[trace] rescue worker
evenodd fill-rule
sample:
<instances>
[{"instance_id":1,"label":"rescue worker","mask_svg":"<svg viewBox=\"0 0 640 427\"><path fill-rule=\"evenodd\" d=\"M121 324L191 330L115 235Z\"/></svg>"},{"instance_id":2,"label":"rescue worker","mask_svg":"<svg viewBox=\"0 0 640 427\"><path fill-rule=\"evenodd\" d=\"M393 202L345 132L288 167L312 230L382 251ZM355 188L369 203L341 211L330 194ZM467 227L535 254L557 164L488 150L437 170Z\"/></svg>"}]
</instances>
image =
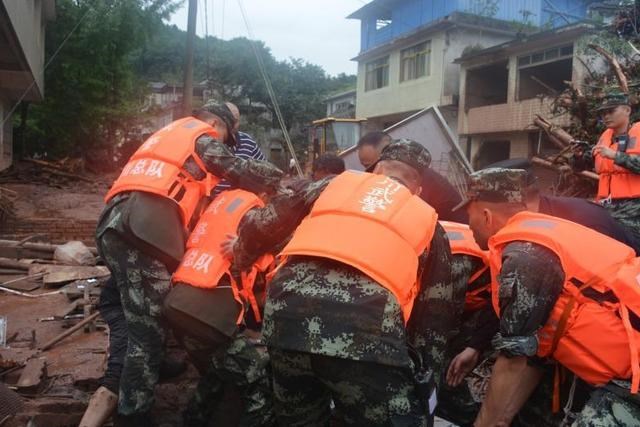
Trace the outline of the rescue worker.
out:
<instances>
[{"instance_id":1,"label":"rescue worker","mask_svg":"<svg viewBox=\"0 0 640 427\"><path fill-rule=\"evenodd\" d=\"M240 112L237 106L230 102L225 102L224 104L232 114L233 118L233 127L231 131L233 135L233 145L230 146L230 149L235 156L243 159L265 161L266 158L259 146L252 136L239 130L240 126ZM235 187L226 180L223 179L216 187L213 192L214 197L221 192Z\"/></svg>"},{"instance_id":2,"label":"rescue worker","mask_svg":"<svg viewBox=\"0 0 640 427\"><path fill-rule=\"evenodd\" d=\"M462 199L456 189L447 179L431 168L427 167L423 173L421 183L422 190L420 197L427 203L435 209L440 220L463 223L467 224L466 212L459 210L455 211L453 208L460 203ZM357 151L360 162L366 171L370 171L371 167L379 157L381 152L392 140L390 136L384 132L378 131L368 133L359 140L357 144ZM431 157L429 153L429 165L431 162Z\"/></svg>"},{"instance_id":3,"label":"rescue worker","mask_svg":"<svg viewBox=\"0 0 640 427\"><path fill-rule=\"evenodd\" d=\"M471 174L466 203L472 231L480 248L489 248L492 283L492 303L500 319L500 329L492 343L499 352L485 399L474 426L509 425L540 381L544 367L553 362L570 371L594 387L589 400L575 422L575 426L612 425L638 425L640 421L640 406L631 393L637 393L640 380L640 368L638 364L637 341L640 336L631 324L629 309L640 313L640 297L633 274L619 280L620 272L633 268L637 276L640 266L633 264L635 255L633 249L613 239L570 221L526 210L526 171L492 168ZM560 402L554 398L554 409L559 409ZM561 377L559 373L555 378L558 386Z\"/></svg>"},{"instance_id":4,"label":"rescue worker","mask_svg":"<svg viewBox=\"0 0 640 427\"><path fill-rule=\"evenodd\" d=\"M438 394L438 405L436 409L436 415L459 426L471 425L476 418L482 400L477 381L467 376L479 363L483 359L489 355L491 348L491 340L498 328L498 320L491 305L489 262L488 252L479 248L468 225L444 221L439 221L447 233L452 255L452 273L456 299L464 298L465 304L456 315L462 318L460 328L450 341L448 356L450 361L446 374L446 381Z\"/></svg>"},{"instance_id":5,"label":"rescue worker","mask_svg":"<svg viewBox=\"0 0 640 427\"><path fill-rule=\"evenodd\" d=\"M631 108L627 94L617 91L611 90L606 95L598 110L607 129L603 132L593 150L585 150L579 145L575 157L575 166L580 169L594 167L599 176L598 190L596 199L608 209L613 217L633 233L635 240L640 241L640 124L630 122Z\"/></svg>"},{"instance_id":6,"label":"rescue worker","mask_svg":"<svg viewBox=\"0 0 640 427\"><path fill-rule=\"evenodd\" d=\"M630 230L612 217L611 213L602 205L583 198L571 197L561 197L541 194L537 179L532 170L532 163L527 158L515 158L494 163L487 168L523 169L527 171L527 204L528 210L562 218L578 223L615 239L631 247L640 255L640 241L636 240Z\"/></svg>"},{"instance_id":7,"label":"rescue worker","mask_svg":"<svg viewBox=\"0 0 640 427\"><path fill-rule=\"evenodd\" d=\"M96 239L100 254L116 281L127 325L128 344L119 384L117 426L150 426L149 412L152 408L154 389L164 351L165 331L161 314L163 300L170 288L170 274L178 265L184 253L186 236L197 219L199 211L219 179L223 177L244 188L257 192L274 191L282 173L278 169L267 163L246 160L233 156L227 147L233 144L233 116L225 106L211 102L196 113L196 117L189 117L175 121L150 137L131 158L105 198L107 204L98 221Z\"/></svg>"},{"instance_id":8,"label":"rescue worker","mask_svg":"<svg viewBox=\"0 0 640 427\"><path fill-rule=\"evenodd\" d=\"M260 197L243 190L229 190L222 193L213 200L203 214L187 242L187 251L180 265L172 277L173 287L165 301L165 315L176 337L188 351L189 356L201 375L195 394L183 415L185 427L207 426L211 418L223 400L225 391L231 383L241 389L243 412L238 425L245 426L264 426L273 424L274 420L271 403L270 378L267 372L268 360L266 348L260 339L260 328L262 313L265 281L263 276L274 261L273 255L262 256L247 272L233 271L231 260L222 252L221 245L228 234L236 234L238 225L248 211L265 205Z\"/></svg>"},{"instance_id":9,"label":"rescue worker","mask_svg":"<svg viewBox=\"0 0 640 427\"><path fill-rule=\"evenodd\" d=\"M371 173L346 172L314 182L298 194L274 197L266 208L251 211L240 226L238 238L231 243L237 268L252 264L257 257L294 235L282 252L285 261L269 284L263 331L269 352L274 385L274 406L279 426L323 426L328 424L333 400L337 419L348 425L427 425L435 403L429 370L436 385L444 368L446 345L456 321L455 314L464 301L455 302L451 283L450 252L448 243L434 209L419 199L421 175L428 165L429 157L425 148L413 141L391 143L382 153Z\"/></svg>"},{"instance_id":10,"label":"rescue worker","mask_svg":"<svg viewBox=\"0 0 640 427\"><path fill-rule=\"evenodd\" d=\"M314 160L312 166L312 177L313 181L317 181L327 176L340 174L345 171L345 165L344 160L333 153L325 153Z\"/></svg>"}]
</instances>

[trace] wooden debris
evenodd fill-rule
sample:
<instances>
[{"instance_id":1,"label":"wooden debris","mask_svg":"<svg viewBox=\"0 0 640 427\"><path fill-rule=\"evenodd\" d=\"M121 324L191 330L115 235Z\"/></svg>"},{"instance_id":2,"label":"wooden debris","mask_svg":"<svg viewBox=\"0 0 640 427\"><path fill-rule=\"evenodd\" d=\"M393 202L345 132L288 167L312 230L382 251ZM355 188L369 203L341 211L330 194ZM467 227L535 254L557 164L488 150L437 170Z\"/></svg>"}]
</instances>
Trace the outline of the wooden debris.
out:
<instances>
[{"instance_id":1,"label":"wooden debris","mask_svg":"<svg viewBox=\"0 0 640 427\"><path fill-rule=\"evenodd\" d=\"M46 357L31 358L26 364L22 372L16 385L20 392L34 393L38 391L43 380L46 376Z\"/></svg>"},{"instance_id":2,"label":"wooden debris","mask_svg":"<svg viewBox=\"0 0 640 427\"><path fill-rule=\"evenodd\" d=\"M56 319L63 319L68 315L69 315L78 309L79 304L81 300L76 300L62 307L57 310L56 311L53 316Z\"/></svg>"},{"instance_id":3,"label":"wooden debris","mask_svg":"<svg viewBox=\"0 0 640 427\"><path fill-rule=\"evenodd\" d=\"M45 351L49 349L62 340L71 335L82 328L89 323L94 321L100 314L99 312L95 312L90 316L77 324L71 328L55 337L43 345L38 349L41 351Z\"/></svg>"},{"instance_id":4,"label":"wooden debris","mask_svg":"<svg viewBox=\"0 0 640 427\"><path fill-rule=\"evenodd\" d=\"M12 259L4 258L0 258L0 267L20 270L24 271L28 271L30 267L30 265L29 264L18 261Z\"/></svg>"},{"instance_id":5,"label":"wooden debris","mask_svg":"<svg viewBox=\"0 0 640 427\"><path fill-rule=\"evenodd\" d=\"M97 267L82 266L49 265L35 264L30 267L29 274L44 273L43 282L45 287L57 286L77 280L106 277L110 274L109 270L103 266L95 266Z\"/></svg>"},{"instance_id":6,"label":"wooden debris","mask_svg":"<svg viewBox=\"0 0 640 427\"><path fill-rule=\"evenodd\" d=\"M626 94L629 94L629 87L628 80L622 69L621 65L618 61L612 54L602 47L598 45L594 44L589 44L588 47L594 50L603 56L609 63L613 69L619 84L621 91Z\"/></svg>"},{"instance_id":7,"label":"wooden debris","mask_svg":"<svg viewBox=\"0 0 640 427\"><path fill-rule=\"evenodd\" d=\"M6 240L0 239L0 247L11 247L9 248L21 247L27 249L49 253L52 255L55 251L59 245L43 243L23 242L25 243L20 244L20 241L10 240ZM94 255L98 254L96 247L89 247L89 249Z\"/></svg>"},{"instance_id":8,"label":"wooden debris","mask_svg":"<svg viewBox=\"0 0 640 427\"><path fill-rule=\"evenodd\" d=\"M28 275L26 276L15 278L0 283L0 287L2 287L19 291L32 291L36 289L40 288L40 284L35 281L40 278L44 275L43 274L39 274L31 276Z\"/></svg>"},{"instance_id":9,"label":"wooden debris","mask_svg":"<svg viewBox=\"0 0 640 427\"><path fill-rule=\"evenodd\" d=\"M576 174L591 180L599 181L599 177L597 173L589 171L585 171L575 172L567 165L558 165L551 162L551 161L535 156L531 159L532 163L562 172L573 172Z\"/></svg>"}]
</instances>

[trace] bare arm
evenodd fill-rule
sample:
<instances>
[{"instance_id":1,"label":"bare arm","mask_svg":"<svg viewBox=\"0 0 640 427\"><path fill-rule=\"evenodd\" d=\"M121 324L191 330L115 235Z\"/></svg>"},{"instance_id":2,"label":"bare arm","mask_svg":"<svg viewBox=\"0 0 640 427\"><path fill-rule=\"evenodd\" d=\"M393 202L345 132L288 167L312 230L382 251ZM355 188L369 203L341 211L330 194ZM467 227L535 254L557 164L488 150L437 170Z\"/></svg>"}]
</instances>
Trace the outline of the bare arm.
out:
<instances>
[{"instance_id":1,"label":"bare arm","mask_svg":"<svg viewBox=\"0 0 640 427\"><path fill-rule=\"evenodd\" d=\"M538 368L528 364L528 358L524 356L510 358L500 355L496 360L487 393L478 416L474 424L475 427L508 426L537 386L542 376L542 371Z\"/></svg>"}]
</instances>

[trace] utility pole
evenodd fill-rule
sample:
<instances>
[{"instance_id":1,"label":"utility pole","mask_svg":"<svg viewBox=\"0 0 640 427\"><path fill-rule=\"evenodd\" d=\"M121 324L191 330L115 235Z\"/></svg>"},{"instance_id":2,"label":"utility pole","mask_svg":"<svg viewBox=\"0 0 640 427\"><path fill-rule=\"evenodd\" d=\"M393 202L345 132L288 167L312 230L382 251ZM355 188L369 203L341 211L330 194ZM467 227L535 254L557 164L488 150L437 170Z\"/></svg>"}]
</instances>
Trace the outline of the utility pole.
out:
<instances>
[{"instance_id":1,"label":"utility pole","mask_svg":"<svg viewBox=\"0 0 640 427\"><path fill-rule=\"evenodd\" d=\"M197 6L198 0L189 0L188 19L187 36L185 62L184 70L183 101L183 117L188 116L192 114L193 82L193 61L196 31Z\"/></svg>"}]
</instances>

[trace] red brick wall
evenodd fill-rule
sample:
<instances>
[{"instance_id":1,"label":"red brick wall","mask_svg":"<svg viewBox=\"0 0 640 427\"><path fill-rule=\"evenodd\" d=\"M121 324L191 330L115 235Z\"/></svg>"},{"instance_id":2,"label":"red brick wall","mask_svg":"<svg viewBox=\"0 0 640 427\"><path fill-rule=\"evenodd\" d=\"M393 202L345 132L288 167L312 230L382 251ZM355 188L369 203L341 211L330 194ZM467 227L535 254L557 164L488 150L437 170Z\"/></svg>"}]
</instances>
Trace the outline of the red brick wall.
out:
<instances>
[{"instance_id":1,"label":"red brick wall","mask_svg":"<svg viewBox=\"0 0 640 427\"><path fill-rule=\"evenodd\" d=\"M10 220L0 226L0 238L4 239L19 240L37 234L47 235L41 239L53 243L64 243L71 240L79 240L91 246L95 246L95 242L94 238L96 225L96 220L45 219L22 219L18 220Z\"/></svg>"}]
</instances>

